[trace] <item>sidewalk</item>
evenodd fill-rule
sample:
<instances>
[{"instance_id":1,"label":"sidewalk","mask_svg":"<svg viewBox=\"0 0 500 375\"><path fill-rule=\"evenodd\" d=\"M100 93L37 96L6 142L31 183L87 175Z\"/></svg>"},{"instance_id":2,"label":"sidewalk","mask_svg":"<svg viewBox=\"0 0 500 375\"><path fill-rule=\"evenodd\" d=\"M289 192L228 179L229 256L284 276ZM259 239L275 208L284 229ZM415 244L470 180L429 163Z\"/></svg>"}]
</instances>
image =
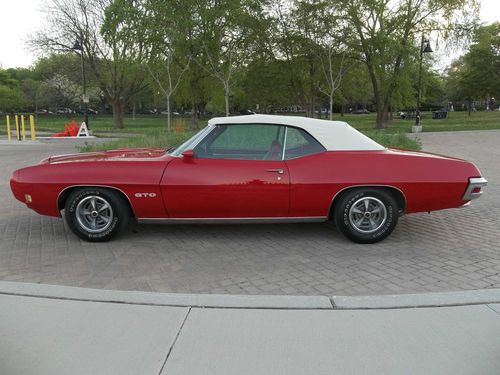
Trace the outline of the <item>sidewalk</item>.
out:
<instances>
[{"instance_id":1,"label":"sidewalk","mask_svg":"<svg viewBox=\"0 0 500 375\"><path fill-rule=\"evenodd\" d=\"M500 304L496 304L500 290L478 291L432 295L393 297L274 297L173 295L150 293L105 291L31 284L0 282L0 374L187 374L191 375L282 374L498 374L500 370ZM449 307L394 308L398 302L405 306L413 305L415 301L425 306L434 305L441 298Z\"/></svg>"}]
</instances>

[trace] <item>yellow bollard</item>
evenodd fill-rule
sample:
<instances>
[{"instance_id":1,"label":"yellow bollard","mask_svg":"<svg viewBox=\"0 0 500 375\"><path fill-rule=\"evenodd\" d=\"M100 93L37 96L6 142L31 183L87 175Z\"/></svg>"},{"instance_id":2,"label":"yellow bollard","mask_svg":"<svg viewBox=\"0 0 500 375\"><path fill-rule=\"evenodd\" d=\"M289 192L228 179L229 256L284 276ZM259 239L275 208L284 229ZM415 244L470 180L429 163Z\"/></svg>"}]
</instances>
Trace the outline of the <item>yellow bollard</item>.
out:
<instances>
[{"instance_id":1,"label":"yellow bollard","mask_svg":"<svg viewBox=\"0 0 500 375\"><path fill-rule=\"evenodd\" d=\"M15 119L16 131L17 140L19 141L20 139L19 124L19 120L18 115L15 115Z\"/></svg>"},{"instance_id":2,"label":"yellow bollard","mask_svg":"<svg viewBox=\"0 0 500 375\"><path fill-rule=\"evenodd\" d=\"M36 140L35 125L34 115L30 115L30 128L31 140L34 141Z\"/></svg>"},{"instance_id":3,"label":"yellow bollard","mask_svg":"<svg viewBox=\"0 0 500 375\"><path fill-rule=\"evenodd\" d=\"M26 135L25 126L24 115L21 115L22 134L22 140L25 141L26 141Z\"/></svg>"},{"instance_id":4,"label":"yellow bollard","mask_svg":"<svg viewBox=\"0 0 500 375\"><path fill-rule=\"evenodd\" d=\"M11 137L10 120L10 116L8 115L6 115L6 121L7 131L8 143L11 143Z\"/></svg>"}]
</instances>

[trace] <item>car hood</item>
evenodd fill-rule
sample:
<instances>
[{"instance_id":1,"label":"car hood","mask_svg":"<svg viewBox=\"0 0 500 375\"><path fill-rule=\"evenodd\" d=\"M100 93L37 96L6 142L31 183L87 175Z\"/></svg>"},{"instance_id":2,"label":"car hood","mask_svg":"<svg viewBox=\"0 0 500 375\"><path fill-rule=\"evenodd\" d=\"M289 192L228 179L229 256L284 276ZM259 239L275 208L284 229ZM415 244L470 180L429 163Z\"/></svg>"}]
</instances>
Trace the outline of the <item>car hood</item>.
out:
<instances>
[{"instance_id":1,"label":"car hood","mask_svg":"<svg viewBox=\"0 0 500 375\"><path fill-rule=\"evenodd\" d=\"M54 164L61 163L84 162L114 161L140 159L155 159L166 156L166 148L143 148L137 149L121 149L99 152L83 153L63 155L52 156L41 161L42 165L44 163Z\"/></svg>"}]
</instances>

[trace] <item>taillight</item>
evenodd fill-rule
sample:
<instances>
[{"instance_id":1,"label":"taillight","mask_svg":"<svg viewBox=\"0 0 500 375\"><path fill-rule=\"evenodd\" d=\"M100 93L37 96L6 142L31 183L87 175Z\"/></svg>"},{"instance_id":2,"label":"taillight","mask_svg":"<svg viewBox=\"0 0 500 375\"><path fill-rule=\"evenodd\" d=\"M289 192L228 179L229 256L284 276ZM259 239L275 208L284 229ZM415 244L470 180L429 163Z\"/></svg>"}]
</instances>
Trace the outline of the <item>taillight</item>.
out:
<instances>
[{"instance_id":1,"label":"taillight","mask_svg":"<svg viewBox=\"0 0 500 375\"><path fill-rule=\"evenodd\" d=\"M481 177L471 177L473 178L469 178L469 182L467 186L467 188L462 198L463 201L469 201L473 199L475 199L482 195L482 187L486 186L488 182L485 178Z\"/></svg>"}]
</instances>

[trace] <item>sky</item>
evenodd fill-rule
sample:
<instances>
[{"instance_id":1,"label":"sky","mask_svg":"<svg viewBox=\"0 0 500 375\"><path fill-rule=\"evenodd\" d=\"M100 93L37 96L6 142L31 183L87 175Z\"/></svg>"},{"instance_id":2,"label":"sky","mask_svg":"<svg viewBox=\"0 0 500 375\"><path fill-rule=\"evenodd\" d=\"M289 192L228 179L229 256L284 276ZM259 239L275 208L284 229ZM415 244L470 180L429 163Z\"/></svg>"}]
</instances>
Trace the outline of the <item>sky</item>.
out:
<instances>
[{"instance_id":1,"label":"sky","mask_svg":"<svg viewBox=\"0 0 500 375\"><path fill-rule=\"evenodd\" d=\"M44 15L41 10L45 0L0 0L0 67L4 68L17 67L26 67L32 64L36 57L35 53L26 46L26 41L29 34L34 32L42 27ZM480 18L482 22L491 23L491 22L500 21L500 0L480 0L481 4ZM451 56L443 52L436 51L442 59L444 65L450 62L452 57L456 57L456 54Z\"/></svg>"}]
</instances>

